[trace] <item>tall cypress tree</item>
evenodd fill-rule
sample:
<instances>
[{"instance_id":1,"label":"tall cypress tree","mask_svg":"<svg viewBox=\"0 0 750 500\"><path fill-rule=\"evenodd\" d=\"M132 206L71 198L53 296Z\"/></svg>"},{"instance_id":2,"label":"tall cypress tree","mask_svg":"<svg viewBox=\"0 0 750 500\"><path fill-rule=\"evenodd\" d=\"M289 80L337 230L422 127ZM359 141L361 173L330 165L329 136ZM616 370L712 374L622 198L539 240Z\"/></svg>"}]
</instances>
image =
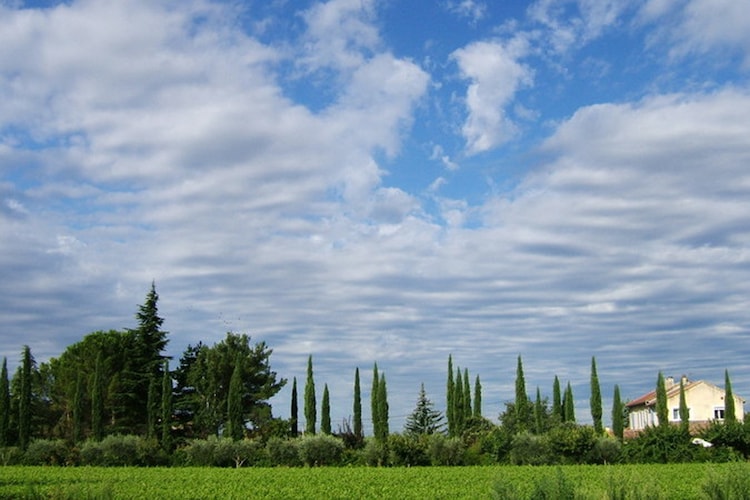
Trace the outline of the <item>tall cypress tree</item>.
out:
<instances>
[{"instance_id":1,"label":"tall cypress tree","mask_svg":"<svg viewBox=\"0 0 750 500\"><path fill-rule=\"evenodd\" d=\"M448 362L448 371L446 389L446 416L449 436L454 436L456 431L455 430L454 403L454 381L452 355L449 355Z\"/></svg>"},{"instance_id":2,"label":"tall cypress tree","mask_svg":"<svg viewBox=\"0 0 750 500\"><path fill-rule=\"evenodd\" d=\"M660 370L657 377L656 394L656 410L659 427L666 427L669 425L668 416L668 409L667 394L665 382L662 372Z\"/></svg>"},{"instance_id":3,"label":"tall cypress tree","mask_svg":"<svg viewBox=\"0 0 750 500\"><path fill-rule=\"evenodd\" d=\"M146 435L147 439L151 439L155 437L156 424L157 418L157 380L155 376L151 375L148 387L147 400L147 420Z\"/></svg>"},{"instance_id":4,"label":"tall cypress tree","mask_svg":"<svg viewBox=\"0 0 750 500\"><path fill-rule=\"evenodd\" d=\"M725 368L725 423L732 423L737 421L736 414L734 397L729 374Z\"/></svg>"},{"instance_id":5,"label":"tall cypress tree","mask_svg":"<svg viewBox=\"0 0 750 500\"><path fill-rule=\"evenodd\" d=\"M353 428L354 435L359 439L363 438L362 406L360 380L359 368L355 369L354 391L353 408L353 413L354 417Z\"/></svg>"},{"instance_id":6,"label":"tall cypress tree","mask_svg":"<svg viewBox=\"0 0 750 500\"><path fill-rule=\"evenodd\" d=\"M542 434L544 429L543 428L543 423L544 411L541 396L540 389L537 385L536 392L536 397L534 407L534 412L535 434Z\"/></svg>"},{"instance_id":7,"label":"tall cypress tree","mask_svg":"<svg viewBox=\"0 0 750 500\"><path fill-rule=\"evenodd\" d=\"M529 421L529 405L528 396L526 392L524 375L521 356L519 354L517 361L517 365L515 387L515 407L514 405L516 420L517 430L521 431L527 429Z\"/></svg>"},{"instance_id":8,"label":"tall cypress tree","mask_svg":"<svg viewBox=\"0 0 750 500\"><path fill-rule=\"evenodd\" d=\"M684 380L683 376L680 381L679 409L679 414L681 423L680 426L682 431L686 433L689 432L689 409L687 405L686 398Z\"/></svg>"},{"instance_id":9,"label":"tall cypress tree","mask_svg":"<svg viewBox=\"0 0 750 500\"><path fill-rule=\"evenodd\" d=\"M293 380L291 396L291 406L290 411L291 415L290 428L290 433L292 437L296 437L299 433L298 422L298 405L297 382L296 377L294 377Z\"/></svg>"},{"instance_id":10,"label":"tall cypress tree","mask_svg":"<svg viewBox=\"0 0 750 500\"><path fill-rule=\"evenodd\" d=\"M18 433L19 445L22 450L26 449L29 443L31 436L31 430L32 410L31 406L32 400L32 374L34 361L29 346L25 345L22 352L22 358L19 401L19 431Z\"/></svg>"},{"instance_id":11,"label":"tall cypress tree","mask_svg":"<svg viewBox=\"0 0 750 500\"><path fill-rule=\"evenodd\" d=\"M169 362L165 359L163 363L162 395L161 408L161 437L160 437L162 448L167 451L171 451L172 444L171 433L173 409L173 392L172 377L169 368Z\"/></svg>"},{"instance_id":12,"label":"tall cypress tree","mask_svg":"<svg viewBox=\"0 0 750 500\"><path fill-rule=\"evenodd\" d=\"M574 400L572 388L570 383L568 381L564 396L564 407L565 415L564 422L570 422L575 423L576 419L575 414Z\"/></svg>"},{"instance_id":13,"label":"tall cypress tree","mask_svg":"<svg viewBox=\"0 0 750 500\"><path fill-rule=\"evenodd\" d=\"M552 413L558 422L563 422L565 417L563 409L563 403L561 389L559 379L557 375L555 375L553 386L553 400Z\"/></svg>"},{"instance_id":14,"label":"tall cypress tree","mask_svg":"<svg viewBox=\"0 0 750 500\"><path fill-rule=\"evenodd\" d=\"M621 398L619 386L616 384L614 387L613 403L612 410L612 425L613 433L618 440L622 441L624 437L624 422L623 405Z\"/></svg>"},{"instance_id":15,"label":"tall cypress tree","mask_svg":"<svg viewBox=\"0 0 750 500\"><path fill-rule=\"evenodd\" d=\"M370 397L371 401L371 414L373 430L373 434L376 439L380 439L381 431L379 398L380 388L380 377L378 371L377 363L375 361L373 368L372 384Z\"/></svg>"},{"instance_id":16,"label":"tall cypress tree","mask_svg":"<svg viewBox=\"0 0 750 500\"><path fill-rule=\"evenodd\" d=\"M459 366L457 368L454 383L453 407L454 429L454 436L460 436L463 430L465 418L464 417L464 388L462 372Z\"/></svg>"},{"instance_id":17,"label":"tall cypress tree","mask_svg":"<svg viewBox=\"0 0 750 500\"><path fill-rule=\"evenodd\" d=\"M463 385L463 414L464 428L467 421L472 415L471 394L469 376L468 369L464 368Z\"/></svg>"},{"instance_id":18,"label":"tall cypress tree","mask_svg":"<svg viewBox=\"0 0 750 500\"><path fill-rule=\"evenodd\" d=\"M10 386L7 365L7 358L4 356L0 376L0 448L9 445L9 429L11 417L11 409Z\"/></svg>"},{"instance_id":19,"label":"tall cypress tree","mask_svg":"<svg viewBox=\"0 0 750 500\"><path fill-rule=\"evenodd\" d=\"M593 421L594 431L597 435L603 434L602 415L603 414L601 392L597 371L595 357L592 357L591 364L591 370L590 387L591 389L590 404L591 413Z\"/></svg>"},{"instance_id":20,"label":"tall cypress tree","mask_svg":"<svg viewBox=\"0 0 750 500\"><path fill-rule=\"evenodd\" d=\"M307 375L304 397L304 411L306 422L305 433L311 435L315 434L317 413L316 412L316 401L314 380L313 373L312 356L308 356Z\"/></svg>"},{"instance_id":21,"label":"tall cypress tree","mask_svg":"<svg viewBox=\"0 0 750 500\"><path fill-rule=\"evenodd\" d=\"M243 438L244 434L244 421L242 407L242 361L239 354L236 359L234 369L231 376L227 398L227 420L225 432L225 436L237 441Z\"/></svg>"},{"instance_id":22,"label":"tall cypress tree","mask_svg":"<svg viewBox=\"0 0 750 500\"><path fill-rule=\"evenodd\" d=\"M378 418L380 427L379 431L380 435L380 439L383 443L387 440L389 433L389 408L387 396L387 391L385 373L381 373L378 388L378 410L379 416Z\"/></svg>"},{"instance_id":23,"label":"tall cypress tree","mask_svg":"<svg viewBox=\"0 0 750 500\"><path fill-rule=\"evenodd\" d=\"M474 389L473 414L474 417L482 417L482 389L479 375L477 375L475 379Z\"/></svg>"},{"instance_id":24,"label":"tall cypress tree","mask_svg":"<svg viewBox=\"0 0 750 500\"><path fill-rule=\"evenodd\" d=\"M331 435L330 401L329 390L326 382L324 385L322 400L321 425L321 433L327 435Z\"/></svg>"},{"instance_id":25,"label":"tall cypress tree","mask_svg":"<svg viewBox=\"0 0 750 500\"><path fill-rule=\"evenodd\" d=\"M90 389L91 393L91 426L92 438L96 441L100 441L103 437L104 387L104 370L102 356L100 351L96 358L93 377Z\"/></svg>"}]
</instances>

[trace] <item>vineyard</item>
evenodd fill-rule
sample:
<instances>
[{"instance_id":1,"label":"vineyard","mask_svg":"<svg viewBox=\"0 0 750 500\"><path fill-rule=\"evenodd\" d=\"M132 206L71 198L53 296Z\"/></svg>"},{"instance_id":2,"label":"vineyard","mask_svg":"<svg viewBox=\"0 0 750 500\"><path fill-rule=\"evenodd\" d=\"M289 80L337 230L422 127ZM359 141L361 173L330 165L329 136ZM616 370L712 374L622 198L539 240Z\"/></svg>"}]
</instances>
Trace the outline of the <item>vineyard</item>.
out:
<instances>
[{"instance_id":1,"label":"vineyard","mask_svg":"<svg viewBox=\"0 0 750 500\"><path fill-rule=\"evenodd\" d=\"M692 464L540 467L445 467L377 468L359 467L218 469L214 468L109 468L85 467L3 467L0 476L0 498L189 498L340 499L363 498L436 499L527 498L538 497L541 489L547 494L542 498L565 497L580 499L639 498L674 499L735 498L727 494L728 488L741 491L747 486L750 469L746 463L728 464Z\"/></svg>"}]
</instances>

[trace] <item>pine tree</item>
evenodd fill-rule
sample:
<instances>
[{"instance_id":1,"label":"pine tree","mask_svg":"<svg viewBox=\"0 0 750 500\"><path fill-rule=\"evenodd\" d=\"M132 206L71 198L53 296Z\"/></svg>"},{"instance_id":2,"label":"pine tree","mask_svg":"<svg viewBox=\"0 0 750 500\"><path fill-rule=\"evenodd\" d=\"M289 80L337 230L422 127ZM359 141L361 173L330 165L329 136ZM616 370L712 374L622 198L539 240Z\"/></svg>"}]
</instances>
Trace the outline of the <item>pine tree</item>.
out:
<instances>
[{"instance_id":1,"label":"pine tree","mask_svg":"<svg viewBox=\"0 0 750 500\"><path fill-rule=\"evenodd\" d=\"M9 445L9 429L11 417L11 409L10 386L7 365L7 358L4 356L0 376L0 447L4 447Z\"/></svg>"},{"instance_id":2,"label":"pine tree","mask_svg":"<svg viewBox=\"0 0 750 500\"><path fill-rule=\"evenodd\" d=\"M725 368L725 415L724 417L725 423L733 423L737 421L736 414L735 405L735 401L732 389L730 378L728 371Z\"/></svg>"},{"instance_id":3,"label":"pine tree","mask_svg":"<svg viewBox=\"0 0 750 500\"><path fill-rule=\"evenodd\" d=\"M448 371L446 391L446 413L449 436L454 436L456 432L455 427L454 404L454 394L455 388L454 388L452 355L449 355L448 364Z\"/></svg>"},{"instance_id":4,"label":"pine tree","mask_svg":"<svg viewBox=\"0 0 750 500\"><path fill-rule=\"evenodd\" d=\"M620 390L618 385L614 385L614 390L612 412L612 425L613 433L618 440L622 441L624 437L624 423L623 404L621 400Z\"/></svg>"},{"instance_id":5,"label":"pine tree","mask_svg":"<svg viewBox=\"0 0 750 500\"><path fill-rule=\"evenodd\" d=\"M684 433L689 432L689 409L687 405L684 381L684 376L680 381L679 408L679 414L681 423L680 426Z\"/></svg>"},{"instance_id":6,"label":"pine tree","mask_svg":"<svg viewBox=\"0 0 750 500\"><path fill-rule=\"evenodd\" d=\"M315 434L316 426L316 420L317 416L316 411L316 400L313 373L312 356L308 356L307 375L304 397L304 411L306 422L305 433L311 435Z\"/></svg>"},{"instance_id":7,"label":"pine tree","mask_svg":"<svg viewBox=\"0 0 750 500\"><path fill-rule=\"evenodd\" d=\"M22 450L26 449L30 441L31 435L32 407L31 409L32 397L32 376L34 361L29 346L25 345L22 352L22 359L20 383L18 433L19 446Z\"/></svg>"},{"instance_id":8,"label":"pine tree","mask_svg":"<svg viewBox=\"0 0 750 500\"><path fill-rule=\"evenodd\" d=\"M171 451L172 444L171 433L173 409L173 392L172 377L169 368L169 362L165 359L163 363L162 395L161 408L161 445L164 450Z\"/></svg>"},{"instance_id":9,"label":"pine tree","mask_svg":"<svg viewBox=\"0 0 750 500\"><path fill-rule=\"evenodd\" d=\"M242 361L240 356L238 355L235 362L235 366L230 381L227 400L227 421L224 435L236 441L242 439L244 435L244 421L242 407Z\"/></svg>"},{"instance_id":10,"label":"pine tree","mask_svg":"<svg viewBox=\"0 0 750 500\"><path fill-rule=\"evenodd\" d=\"M324 385L324 389L322 399L321 426L321 433L327 435L331 435L330 401L329 390L326 382Z\"/></svg>"},{"instance_id":11,"label":"pine tree","mask_svg":"<svg viewBox=\"0 0 750 500\"><path fill-rule=\"evenodd\" d=\"M656 410L659 427L666 427L669 425L668 416L668 407L666 387L664 378L661 371L659 371L657 379L656 392Z\"/></svg>"},{"instance_id":12,"label":"pine tree","mask_svg":"<svg viewBox=\"0 0 750 500\"><path fill-rule=\"evenodd\" d=\"M515 387L515 403L516 421L517 429L520 431L527 429L529 420L529 405L528 396L526 392L524 376L521 357L519 354L517 361L517 365Z\"/></svg>"},{"instance_id":13,"label":"pine tree","mask_svg":"<svg viewBox=\"0 0 750 500\"><path fill-rule=\"evenodd\" d=\"M563 403L560 384L557 374L554 379L553 388L553 400L552 415L556 418L558 422L563 422L565 417L563 409Z\"/></svg>"},{"instance_id":14,"label":"pine tree","mask_svg":"<svg viewBox=\"0 0 750 500\"><path fill-rule=\"evenodd\" d=\"M100 351L96 358L93 377L90 390L91 392L91 426L92 438L96 441L102 441L103 435L104 389L104 370L102 356Z\"/></svg>"},{"instance_id":15,"label":"pine tree","mask_svg":"<svg viewBox=\"0 0 750 500\"><path fill-rule=\"evenodd\" d=\"M384 442L387 440L389 433L389 408L387 396L387 391L385 374L381 372L378 388L378 412L379 416L378 418L380 427L379 432L381 441Z\"/></svg>"},{"instance_id":16,"label":"pine tree","mask_svg":"<svg viewBox=\"0 0 750 500\"><path fill-rule=\"evenodd\" d=\"M432 401L428 399L422 382L416 406L412 413L408 416L405 426L405 433L412 435L433 434L439 432L443 426L443 416L440 411L434 409Z\"/></svg>"},{"instance_id":17,"label":"pine tree","mask_svg":"<svg viewBox=\"0 0 750 500\"><path fill-rule=\"evenodd\" d=\"M482 389L479 375L477 375L475 379L474 389L473 414L474 417L482 417Z\"/></svg>"},{"instance_id":18,"label":"pine tree","mask_svg":"<svg viewBox=\"0 0 750 500\"><path fill-rule=\"evenodd\" d=\"M564 408L565 416L564 421L574 423L576 422L575 413L574 400L572 388L570 382L568 382L564 395Z\"/></svg>"},{"instance_id":19,"label":"pine tree","mask_svg":"<svg viewBox=\"0 0 750 500\"><path fill-rule=\"evenodd\" d=\"M544 429L543 428L543 424L544 410L541 397L540 389L537 385L536 392L536 396L534 409L535 434L542 434Z\"/></svg>"},{"instance_id":20,"label":"pine tree","mask_svg":"<svg viewBox=\"0 0 750 500\"><path fill-rule=\"evenodd\" d=\"M376 439L379 439L381 434L380 409L379 399L380 387L380 377L378 371L377 363L374 363L373 372L372 384L370 397L371 401L371 414L373 433Z\"/></svg>"},{"instance_id":21,"label":"pine tree","mask_svg":"<svg viewBox=\"0 0 750 500\"><path fill-rule=\"evenodd\" d=\"M355 370L354 391L353 409L354 421L353 426L354 424L353 432L356 438L360 439L364 437L363 431L362 412L361 390L359 369L358 366Z\"/></svg>"},{"instance_id":22,"label":"pine tree","mask_svg":"<svg viewBox=\"0 0 750 500\"><path fill-rule=\"evenodd\" d=\"M298 405L297 382L296 377L294 377L293 380L291 396L291 406L290 411L291 415L290 428L290 433L292 437L296 437L299 433L298 422Z\"/></svg>"},{"instance_id":23,"label":"pine tree","mask_svg":"<svg viewBox=\"0 0 750 500\"><path fill-rule=\"evenodd\" d=\"M590 385L591 389L590 406L594 429L595 434L598 436L603 433L602 418L603 411L602 408L602 402L600 386L597 371L595 357L592 357L591 366L591 374Z\"/></svg>"}]
</instances>

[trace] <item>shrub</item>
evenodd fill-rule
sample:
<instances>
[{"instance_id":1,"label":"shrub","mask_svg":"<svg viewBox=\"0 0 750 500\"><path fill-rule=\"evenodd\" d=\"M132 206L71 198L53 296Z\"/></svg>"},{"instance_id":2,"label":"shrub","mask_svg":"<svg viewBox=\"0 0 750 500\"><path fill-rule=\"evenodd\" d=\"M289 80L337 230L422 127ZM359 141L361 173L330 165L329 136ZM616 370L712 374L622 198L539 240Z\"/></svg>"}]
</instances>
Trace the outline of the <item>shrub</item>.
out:
<instances>
[{"instance_id":1,"label":"shrub","mask_svg":"<svg viewBox=\"0 0 750 500\"><path fill-rule=\"evenodd\" d=\"M292 467L302 465L302 462L299 457L299 453L297 445L297 441L278 437L270 437L266 445L266 450L269 457L270 465L275 466L287 466Z\"/></svg>"},{"instance_id":2,"label":"shrub","mask_svg":"<svg viewBox=\"0 0 750 500\"><path fill-rule=\"evenodd\" d=\"M462 465L464 461L464 453L465 449L460 438L449 438L441 434L434 434L429 436L429 442L428 453L430 458L430 462L434 465L449 466Z\"/></svg>"},{"instance_id":3,"label":"shrub","mask_svg":"<svg viewBox=\"0 0 750 500\"><path fill-rule=\"evenodd\" d=\"M547 436L534 435L526 432L517 434L513 437L510 454L510 462L515 465L545 465L553 462L549 443Z\"/></svg>"},{"instance_id":4,"label":"shrub","mask_svg":"<svg viewBox=\"0 0 750 500\"><path fill-rule=\"evenodd\" d=\"M691 444L691 435L677 426L657 426L646 428L635 438L626 442L622 449L625 460L631 463L673 463L694 461L700 457L708 457L710 453L701 447Z\"/></svg>"},{"instance_id":5,"label":"shrub","mask_svg":"<svg viewBox=\"0 0 750 500\"><path fill-rule=\"evenodd\" d=\"M321 435L305 436L299 439L298 445L299 455L302 462L309 466L315 466L334 465L340 463L341 458L344 447L343 442L339 439L329 435Z\"/></svg>"},{"instance_id":6,"label":"shrub","mask_svg":"<svg viewBox=\"0 0 750 500\"><path fill-rule=\"evenodd\" d=\"M595 441L588 458L587 462L595 464L611 464L619 462L622 446L620 441L616 439L608 437L600 437Z\"/></svg>"},{"instance_id":7,"label":"shrub","mask_svg":"<svg viewBox=\"0 0 750 500\"><path fill-rule=\"evenodd\" d=\"M81 463L85 465L100 466L141 466L162 465L168 462L168 458L155 440L149 440L139 436L131 435L109 435L99 442L91 440L86 441L82 446L80 452Z\"/></svg>"},{"instance_id":8,"label":"shrub","mask_svg":"<svg viewBox=\"0 0 750 500\"><path fill-rule=\"evenodd\" d=\"M589 426L580 426L573 423L567 423L554 427L548 434L548 440L551 452L558 462L565 464L577 464L584 463L590 458L590 454L597 440L597 436L593 428Z\"/></svg>"},{"instance_id":9,"label":"shrub","mask_svg":"<svg viewBox=\"0 0 750 500\"><path fill-rule=\"evenodd\" d=\"M27 465L66 465L70 454L70 450L67 444L62 440L53 440L39 439L31 442L23 455L23 463Z\"/></svg>"},{"instance_id":10,"label":"shrub","mask_svg":"<svg viewBox=\"0 0 750 500\"><path fill-rule=\"evenodd\" d=\"M389 464L397 466L415 466L430 465L430 460L427 453L427 445L426 436L416 435L409 435L391 434L388 438Z\"/></svg>"},{"instance_id":11,"label":"shrub","mask_svg":"<svg viewBox=\"0 0 750 500\"><path fill-rule=\"evenodd\" d=\"M365 440L365 445L362 451L362 457L365 464L371 466L382 466L388 464L388 450L387 445L376 439L372 438Z\"/></svg>"},{"instance_id":12,"label":"shrub","mask_svg":"<svg viewBox=\"0 0 750 500\"><path fill-rule=\"evenodd\" d=\"M236 441L228 438L219 438L214 435L206 439L197 439L192 441L186 446L181 449L180 454L184 456L185 465L196 466L238 467L264 464L268 462L264 447L259 442L251 439L244 439Z\"/></svg>"},{"instance_id":13,"label":"shrub","mask_svg":"<svg viewBox=\"0 0 750 500\"><path fill-rule=\"evenodd\" d=\"M18 447L12 446L7 447L0 447L0 464L4 466L12 465L16 465L21 463L23 458L23 451Z\"/></svg>"}]
</instances>

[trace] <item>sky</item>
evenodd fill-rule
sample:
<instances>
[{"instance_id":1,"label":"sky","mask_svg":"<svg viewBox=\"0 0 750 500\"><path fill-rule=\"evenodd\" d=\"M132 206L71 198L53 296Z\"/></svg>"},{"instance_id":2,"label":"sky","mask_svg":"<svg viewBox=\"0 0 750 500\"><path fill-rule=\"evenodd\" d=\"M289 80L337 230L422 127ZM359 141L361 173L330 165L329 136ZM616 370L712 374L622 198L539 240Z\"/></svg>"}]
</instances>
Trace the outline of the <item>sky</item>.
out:
<instances>
[{"instance_id":1,"label":"sky","mask_svg":"<svg viewBox=\"0 0 750 500\"><path fill-rule=\"evenodd\" d=\"M483 414L494 421L513 396L517 356L522 356L528 392L551 397L554 376L573 387L578 421L589 421L590 363L595 356L608 420L614 383L628 400L654 389L658 372L722 384L728 369L737 395L750 397L750 35L749 0L542 0L525 2L468 0L345 0L313 1L105 0L37 1L0 0L0 352L14 368L25 343L42 363L93 331L136 327L135 313L154 282L174 364L188 345L218 343L228 331L248 334L272 348L271 367L290 382L272 401L275 415L288 418L292 377L304 386L307 357L312 355L318 394L329 385L333 427L351 415L354 368L360 367L366 409L373 363L387 376L391 432L400 431L417 398L421 382L438 409L444 409L447 358L483 381Z\"/></svg>"}]
</instances>

